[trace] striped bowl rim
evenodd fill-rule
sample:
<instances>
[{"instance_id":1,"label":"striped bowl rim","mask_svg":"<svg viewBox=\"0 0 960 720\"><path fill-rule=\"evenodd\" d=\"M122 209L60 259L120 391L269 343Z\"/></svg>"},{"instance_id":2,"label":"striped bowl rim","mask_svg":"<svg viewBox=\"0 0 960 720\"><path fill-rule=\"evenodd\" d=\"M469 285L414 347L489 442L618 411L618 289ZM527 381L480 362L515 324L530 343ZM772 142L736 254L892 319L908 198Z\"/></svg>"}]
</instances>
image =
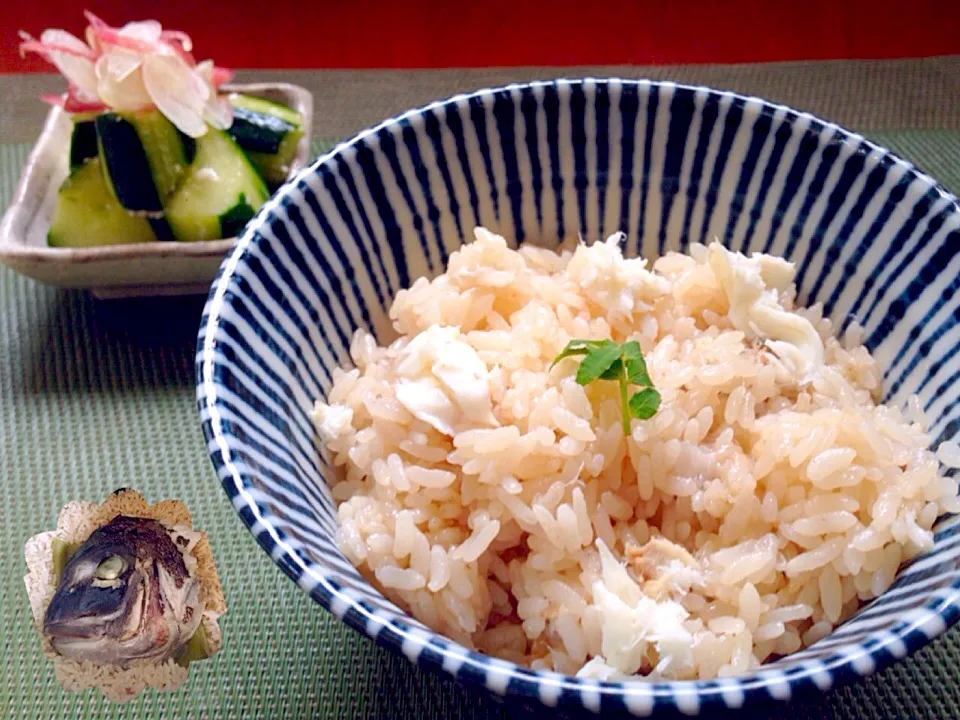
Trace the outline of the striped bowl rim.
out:
<instances>
[{"instance_id":1,"label":"striped bowl rim","mask_svg":"<svg viewBox=\"0 0 960 720\"><path fill-rule=\"evenodd\" d=\"M239 517L273 561L313 599L353 629L374 639L376 643L400 652L420 666L471 684L484 686L493 693L528 706L557 706L569 711L600 711L602 695L622 698L626 712L640 717L664 710L693 715L706 710L739 709L746 703L788 700L798 692L823 691L871 675L929 643L960 619L960 573L951 583L935 591L924 605L911 611L895 631L875 629L863 641L841 645L824 658L791 662L791 655L743 675L713 680L650 681L640 677L611 681L598 681L525 667L471 650L437 633L421 631L400 617L386 619L364 601L356 598L303 551L291 544L286 533L275 525L273 512L260 503L232 461L219 409L216 348L220 316L241 257L292 187L348 148L378 132L430 110L503 91L595 83L690 90L746 102L752 102L795 119L811 119L875 150L889 155L906 171L926 183L960 213L960 200L929 175L895 153L842 126L785 105L731 91L659 80L585 77L515 83L452 95L411 109L365 129L319 157L269 199L247 227L224 260L210 290L201 321L196 358L198 407L208 451L223 487ZM960 519L941 521L936 534L937 543L960 534Z\"/></svg>"}]
</instances>

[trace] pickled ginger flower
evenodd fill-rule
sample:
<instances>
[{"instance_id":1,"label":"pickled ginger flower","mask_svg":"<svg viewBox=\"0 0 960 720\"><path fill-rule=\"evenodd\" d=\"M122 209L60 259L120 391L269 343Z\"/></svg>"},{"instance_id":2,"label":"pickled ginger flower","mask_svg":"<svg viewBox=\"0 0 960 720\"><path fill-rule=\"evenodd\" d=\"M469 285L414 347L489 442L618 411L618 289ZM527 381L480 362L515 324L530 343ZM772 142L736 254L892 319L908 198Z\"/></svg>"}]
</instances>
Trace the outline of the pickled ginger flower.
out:
<instances>
[{"instance_id":1,"label":"pickled ginger flower","mask_svg":"<svg viewBox=\"0 0 960 720\"><path fill-rule=\"evenodd\" d=\"M68 81L68 93L60 96L44 96L44 100L61 106L69 112L97 111L101 110L132 111L156 108L186 135L196 138L205 134L208 126L226 130L232 123L231 105L218 92L219 87L230 79L232 73L207 60L197 63L192 54L192 39L184 32L165 29L155 20L132 22L116 29L88 11L85 15L89 23L82 40L61 29L46 29L38 40L21 31L20 53L35 52L55 66Z\"/></svg>"}]
</instances>

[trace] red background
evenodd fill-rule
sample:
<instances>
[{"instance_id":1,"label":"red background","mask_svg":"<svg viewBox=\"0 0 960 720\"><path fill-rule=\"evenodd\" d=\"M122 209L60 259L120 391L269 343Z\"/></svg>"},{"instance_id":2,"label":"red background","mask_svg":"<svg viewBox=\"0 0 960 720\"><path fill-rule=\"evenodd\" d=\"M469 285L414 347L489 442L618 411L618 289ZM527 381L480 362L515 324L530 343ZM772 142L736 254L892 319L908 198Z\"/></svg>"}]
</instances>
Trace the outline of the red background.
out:
<instances>
[{"instance_id":1,"label":"red background","mask_svg":"<svg viewBox=\"0 0 960 720\"><path fill-rule=\"evenodd\" d=\"M505 0L466 2L455 0L393 0L386 2L335 0L294 3L242 0L229 1L169 0L158 3L136 3L119 0L90 0L89 8L112 24L153 16L170 28L186 30L193 36L197 58L212 57L227 67L274 68L358 68L387 67L420 68L467 66L700 63L842 58L886 58L960 53L960 0L674 0L580 0L576 2ZM84 26L81 4L57 0L3 0L0 4L0 72L47 70L39 59L18 57L16 30L23 29L37 35L46 27L61 27L79 34Z\"/></svg>"}]
</instances>

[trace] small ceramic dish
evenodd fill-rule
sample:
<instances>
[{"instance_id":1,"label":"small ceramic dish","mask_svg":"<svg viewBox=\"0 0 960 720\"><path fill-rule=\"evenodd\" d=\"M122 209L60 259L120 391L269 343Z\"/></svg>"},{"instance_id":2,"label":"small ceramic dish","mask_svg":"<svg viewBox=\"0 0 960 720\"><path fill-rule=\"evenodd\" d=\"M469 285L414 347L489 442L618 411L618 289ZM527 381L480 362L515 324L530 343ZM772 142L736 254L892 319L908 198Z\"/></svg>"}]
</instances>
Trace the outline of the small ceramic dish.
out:
<instances>
[{"instance_id":1,"label":"small ceramic dish","mask_svg":"<svg viewBox=\"0 0 960 720\"><path fill-rule=\"evenodd\" d=\"M197 353L198 402L207 448L229 501L268 555L309 595L345 623L422 666L503 697L510 708L549 718L589 713L610 717L740 712L750 718L762 704L824 690L868 675L928 643L960 618L960 516L940 520L932 549L902 568L890 588L817 643L739 675L711 680L591 679L524 667L477 652L432 630L385 598L344 556L336 542L337 510L329 485L335 470L330 453L320 452L310 414L315 398L328 396L334 369L350 361L350 339L359 327L372 332L380 343L392 341L389 299L419 277L436 274L477 224L519 241L553 247L564 237L602 238L624 230L626 255L650 257L716 238L744 253L764 251L787 259L801 269L796 286L803 305L818 303L841 331L855 317L883 375L885 403L902 408L915 393L925 413L934 447L960 434L960 292L960 203L948 191L896 155L831 123L759 99L671 83L612 79L542 82L484 90L424 106L366 131L320 158L268 202L225 260L204 312Z\"/></svg>"},{"instance_id":2,"label":"small ceramic dish","mask_svg":"<svg viewBox=\"0 0 960 720\"><path fill-rule=\"evenodd\" d=\"M54 248L47 245L47 234L55 207L58 189L68 173L68 146L71 130L70 119L59 107L50 110L39 139L29 155L13 197L0 225L0 261L23 274L45 283L62 287L90 289L99 298L162 295L180 295L206 292L226 252L235 243L235 238L194 242L162 242L77 248ZM313 103L311 94L304 88L286 83L226 84L224 91L251 94L287 104L303 116L304 134L290 169L291 177L304 167L309 159Z\"/></svg>"}]
</instances>

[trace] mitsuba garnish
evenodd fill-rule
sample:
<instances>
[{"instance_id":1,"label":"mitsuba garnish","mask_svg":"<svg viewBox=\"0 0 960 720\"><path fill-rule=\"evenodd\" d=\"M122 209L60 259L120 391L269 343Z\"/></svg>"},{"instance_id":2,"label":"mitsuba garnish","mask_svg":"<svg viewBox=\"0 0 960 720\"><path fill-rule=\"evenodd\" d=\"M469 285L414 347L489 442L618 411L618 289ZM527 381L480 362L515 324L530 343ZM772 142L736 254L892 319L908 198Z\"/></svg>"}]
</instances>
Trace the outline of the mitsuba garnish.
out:
<instances>
[{"instance_id":1,"label":"mitsuba garnish","mask_svg":"<svg viewBox=\"0 0 960 720\"><path fill-rule=\"evenodd\" d=\"M620 387L622 426L625 435L630 435L630 418L648 419L656 413L661 401L660 393L653 387L639 343L635 341L617 343L611 340L572 339L553 361L551 368L567 357L582 356L576 375L577 383L584 386L597 380L613 380L618 382ZM628 385L635 385L643 388L630 395Z\"/></svg>"}]
</instances>

